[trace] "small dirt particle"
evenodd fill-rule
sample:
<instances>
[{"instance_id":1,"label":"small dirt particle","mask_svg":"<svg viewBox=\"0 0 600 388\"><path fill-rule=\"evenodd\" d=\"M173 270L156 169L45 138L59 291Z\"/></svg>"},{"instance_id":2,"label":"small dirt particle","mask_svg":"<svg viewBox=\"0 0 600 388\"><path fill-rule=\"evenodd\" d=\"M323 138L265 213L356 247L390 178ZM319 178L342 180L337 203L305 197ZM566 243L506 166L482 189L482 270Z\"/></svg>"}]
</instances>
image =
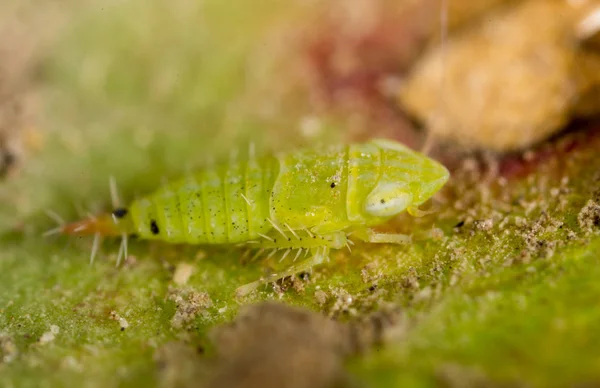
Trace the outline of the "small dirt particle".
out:
<instances>
[{"instance_id":1,"label":"small dirt particle","mask_svg":"<svg viewBox=\"0 0 600 388\"><path fill-rule=\"evenodd\" d=\"M114 311L114 310L110 312L110 319L118 322L120 326L120 330L123 331L129 327L129 324L127 320L119 315L116 311Z\"/></svg>"},{"instance_id":2,"label":"small dirt particle","mask_svg":"<svg viewBox=\"0 0 600 388\"><path fill-rule=\"evenodd\" d=\"M298 276L294 276L292 282L292 286L295 291L299 294L303 294L305 290L304 283L302 279Z\"/></svg>"},{"instance_id":3,"label":"small dirt particle","mask_svg":"<svg viewBox=\"0 0 600 388\"><path fill-rule=\"evenodd\" d=\"M352 306L355 299L348 291L342 288L336 288L331 290L331 293L336 299L329 312L329 317L334 317L338 316L342 313L352 315L350 316L356 315L356 311Z\"/></svg>"},{"instance_id":4,"label":"small dirt particle","mask_svg":"<svg viewBox=\"0 0 600 388\"><path fill-rule=\"evenodd\" d=\"M318 290L314 293L315 299L320 306L322 306L326 303L328 298L328 294L325 292L321 290Z\"/></svg>"},{"instance_id":5,"label":"small dirt particle","mask_svg":"<svg viewBox=\"0 0 600 388\"><path fill-rule=\"evenodd\" d=\"M419 278L418 274L415 269L411 267L402 278L400 282L401 286L406 289L418 290L420 287Z\"/></svg>"},{"instance_id":6,"label":"small dirt particle","mask_svg":"<svg viewBox=\"0 0 600 388\"><path fill-rule=\"evenodd\" d=\"M175 288L169 288L167 299L176 303L177 307L176 311L171 321L171 326L175 329L187 328L195 319L198 315L207 309L212 307L213 303L209 295L205 292L198 292L191 290L186 290Z\"/></svg>"},{"instance_id":7,"label":"small dirt particle","mask_svg":"<svg viewBox=\"0 0 600 388\"><path fill-rule=\"evenodd\" d=\"M493 220L491 219L485 219L483 220L477 220L473 222L474 227L478 230L483 231L489 231L493 228L494 224Z\"/></svg>"},{"instance_id":8,"label":"small dirt particle","mask_svg":"<svg viewBox=\"0 0 600 388\"><path fill-rule=\"evenodd\" d=\"M585 234L589 234L594 231L594 228L598 228L600 225L600 204L592 199L591 198L581 210L578 215L578 223L580 227Z\"/></svg>"},{"instance_id":9,"label":"small dirt particle","mask_svg":"<svg viewBox=\"0 0 600 388\"><path fill-rule=\"evenodd\" d=\"M291 288L299 294L303 294L305 290L304 285L304 280L309 278L301 274L294 276L290 276L279 280L273 283L273 289L275 293L281 296L289 289Z\"/></svg>"},{"instance_id":10,"label":"small dirt particle","mask_svg":"<svg viewBox=\"0 0 600 388\"><path fill-rule=\"evenodd\" d=\"M361 278L364 283L374 283L384 277L384 274L382 266L379 262L375 261L367 264L361 269Z\"/></svg>"}]
</instances>

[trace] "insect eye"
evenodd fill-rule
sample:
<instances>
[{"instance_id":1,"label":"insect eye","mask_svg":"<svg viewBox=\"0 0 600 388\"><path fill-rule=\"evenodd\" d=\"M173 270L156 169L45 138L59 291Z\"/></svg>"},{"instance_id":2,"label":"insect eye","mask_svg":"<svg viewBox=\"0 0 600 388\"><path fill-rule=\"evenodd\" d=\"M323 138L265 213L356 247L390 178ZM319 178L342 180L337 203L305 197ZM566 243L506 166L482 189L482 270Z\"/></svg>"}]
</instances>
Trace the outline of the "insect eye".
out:
<instances>
[{"instance_id":1,"label":"insect eye","mask_svg":"<svg viewBox=\"0 0 600 388\"><path fill-rule=\"evenodd\" d=\"M406 187L393 184L384 184L376 187L367 198L365 205L365 211L369 214L376 217L389 217L398 214L406 209L411 204L412 198L412 194L405 192Z\"/></svg>"}]
</instances>

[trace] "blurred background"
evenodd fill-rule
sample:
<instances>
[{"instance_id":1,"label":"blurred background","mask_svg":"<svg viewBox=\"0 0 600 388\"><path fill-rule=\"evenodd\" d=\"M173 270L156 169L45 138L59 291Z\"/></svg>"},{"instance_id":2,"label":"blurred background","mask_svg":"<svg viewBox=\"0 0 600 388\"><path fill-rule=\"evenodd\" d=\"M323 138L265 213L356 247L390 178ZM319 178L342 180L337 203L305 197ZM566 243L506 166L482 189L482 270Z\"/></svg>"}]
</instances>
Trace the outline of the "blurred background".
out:
<instances>
[{"instance_id":1,"label":"blurred background","mask_svg":"<svg viewBox=\"0 0 600 388\"><path fill-rule=\"evenodd\" d=\"M285 0L174 0L35 1L3 0L0 6L0 276L0 374L5 373L7 386L39 385L58 364L59 373L47 384L131 385L196 386L196 366L208 362L197 351L184 373L178 368L180 355L206 345L223 356L207 336L211 328L235 318L239 304L231 298L231 290L262 272L260 267L242 267L236 250L184 250L134 244L128 271L115 271L108 245L105 262L91 268L85 264L90 242L41 242L40 234L53 223L43 214L49 210L69 219L111 208L107 177L114 176L127 201L213 161L227 161L232 151L244 155L252 143L263 153L383 137L398 140L445 163L453 173L450 183L436 199L438 214L420 221L401 217L387 227L402 231L433 231L437 239L406 248L359 247L354 255L338 255L328 269L302 286L266 290L244 304L273 298L314 310L341 321L363 318L387 303L406 310L404 333L375 356L333 352L336 368L324 371L325 379L305 384L325 386L344 374L375 386L448 386L597 384L600 340L592 328L600 314L592 297L600 291L595 281L600 217L598 138L600 131L600 3L596 0ZM318 342L311 357L334 345ZM273 361L271 372L293 367ZM175 274L190 270L183 284ZM183 315L186 325L172 323ZM165 347L171 340L183 348ZM251 387L272 381L264 377ZM227 363L223 370L240 371Z\"/></svg>"}]
</instances>

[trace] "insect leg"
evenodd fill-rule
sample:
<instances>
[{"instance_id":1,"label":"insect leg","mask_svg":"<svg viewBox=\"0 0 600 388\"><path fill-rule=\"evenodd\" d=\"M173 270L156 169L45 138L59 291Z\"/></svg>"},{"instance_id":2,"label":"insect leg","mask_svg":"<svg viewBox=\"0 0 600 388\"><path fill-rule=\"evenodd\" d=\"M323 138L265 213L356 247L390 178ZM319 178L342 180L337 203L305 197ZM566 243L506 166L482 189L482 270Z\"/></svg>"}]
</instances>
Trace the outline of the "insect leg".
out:
<instances>
[{"instance_id":1,"label":"insect leg","mask_svg":"<svg viewBox=\"0 0 600 388\"><path fill-rule=\"evenodd\" d=\"M286 277L292 276L298 273L309 271L313 267L322 263L328 259L329 251L329 247L321 247L313 249L313 255L309 258L295 265L289 267L281 272L275 273L237 288L236 292L236 296L239 297L245 296L263 284L273 282Z\"/></svg>"},{"instance_id":2,"label":"insect leg","mask_svg":"<svg viewBox=\"0 0 600 388\"><path fill-rule=\"evenodd\" d=\"M397 234L379 233L372 229L366 228L364 229L358 229L354 231L353 236L363 241L371 243L382 243L403 244L409 244L412 240L411 235Z\"/></svg>"}]
</instances>

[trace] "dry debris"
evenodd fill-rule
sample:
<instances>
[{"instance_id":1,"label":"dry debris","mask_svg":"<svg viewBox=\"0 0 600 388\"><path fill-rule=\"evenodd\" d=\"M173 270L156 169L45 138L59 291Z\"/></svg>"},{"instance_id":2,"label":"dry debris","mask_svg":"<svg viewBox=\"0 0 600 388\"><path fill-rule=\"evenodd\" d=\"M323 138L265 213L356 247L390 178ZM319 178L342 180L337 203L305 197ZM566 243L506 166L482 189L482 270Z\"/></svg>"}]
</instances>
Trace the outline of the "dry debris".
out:
<instances>
[{"instance_id":1,"label":"dry debris","mask_svg":"<svg viewBox=\"0 0 600 388\"><path fill-rule=\"evenodd\" d=\"M595 200L591 198L581 210L578 215L577 219L580 227L585 234L589 234L596 230L600 227L600 203Z\"/></svg>"},{"instance_id":2,"label":"dry debris","mask_svg":"<svg viewBox=\"0 0 600 388\"><path fill-rule=\"evenodd\" d=\"M212 298L205 292L198 292L193 290L176 288L170 287L168 292L167 299L176 303L176 311L171 320L171 326L175 329L185 329L189 328L199 314L203 313L209 308L213 306Z\"/></svg>"},{"instance_id":3,"label":"dry debris","mask_svg":"<svg viewBox=\"0 0 600 388\"><path fill-rule=\"evenodd\" d=\"M127 320L121 316L115 311L111 311L109 317L110 319L118 322L121 331L125 331L129 326L129 324Z\"/></svg>"},{"instance_id":4,"label":"dry debris","mask_svg":"<svg viewBox=\"0 0 600 388\"><path fill-rule=\"evenodd\" d=\"M316 292L315 290L314 296L317 303L321 306L322 306L326 303L328 298L328 294L325 291L321 290L317 290Z\"/></svg>"},{"instance_id":5,"label":"dry debris","mask_svg":"<svg viewBox=\"0 0 600 388\"><path fill-rule=\"evenodd\" d=\"M480 148L503 152L525 148L544 139L562 129L574 115L591 115L600 111L599 87L600 83L600 55L583 50L576 42L576 25L589 11L563 1L547 0L528 0L486 15L451 36L446 51L436 46L422 57L400 92L401 103L413 115L426 124L433 135L456 142L470 148Z\"/></svg>"}]
</instances>

